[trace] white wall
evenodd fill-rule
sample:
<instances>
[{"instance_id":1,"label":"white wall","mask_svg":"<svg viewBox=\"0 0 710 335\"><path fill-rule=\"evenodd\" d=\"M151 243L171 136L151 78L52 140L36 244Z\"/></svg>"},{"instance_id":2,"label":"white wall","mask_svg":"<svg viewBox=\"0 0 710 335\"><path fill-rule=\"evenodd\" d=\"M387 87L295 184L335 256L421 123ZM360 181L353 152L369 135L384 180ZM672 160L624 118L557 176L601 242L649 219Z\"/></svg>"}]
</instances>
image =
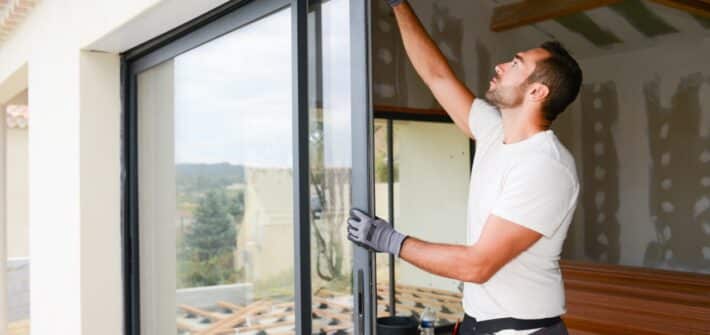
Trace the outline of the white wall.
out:
<instances>
[{"instance_id":1,"label":"white wall","mask_svg":"<svg viewBox=\"0 0 710 335\"><path fill-rule=\"evenodd\" d=\"M395 193L395 224L403 233L439 243L466 244L467 223L466 219L470 169L469 141L453 124L398 121L394 125L394 131L399 173L399 192ZM458 281L429 274L397 258L397 283L457 291Z\"/></svg>"},{"instance_id":2,"label":"white wall","mask_svg":"<svg viewBox=\"0 0 710 335\"><path fill-rule=\"evenodd\" d=\"M122 285L120 261L121 257L121 244L120 165L120 117L121 113L119 97L116 93L119 89L119 57L114 54L80 52L80 65L81 114L80 123L80 173L79 188L80 192L81 248L90 252L81 252L81 282L82 326L83 334L92 334L100 330L103 334L120 334L122 329L122 316ZM104 85L95 85L98 81Z\"/></svg>"},{"instance_id":3,"label":"white wall","mask_svg":"<svg viewBox=\"0 0 710 335\"><path fill-rule=\"evenodd\" d=\"M30 225L30 253L32 261L31 302L31 327L34 334L46 334L56 332L70 334L81 334L80 221L80 189L79 169L80 155L79 149L80 129L79 52L65 34L73 34L66 28L60 28L62 7L57 3L47 2L36 8L37 14L47 19L42 25L46 30L55 29L57 37L44 42L45 53L32 53L29 60L29 104L32 108L32 124L29 129L30 142L29 147Z\"/></svg>"},{"instance_id":4,"label":"white wall","mask_svg":"<svg viewBox=\"0 0 710 335\"><path fill-rule=\"evenodd\" d=\"M84 0L57 1L46 0L39 2L29 15L0 46L0 98L5 99L16 83L16 73L25 72L25 88L29 87L29 104L32 108L32 125L29 130L29 232L33 279L31 283L32 334L122 334L120 223L120 95L119 58L117 54L164 32L226 1L222 0L191 2L172 0L88 1ZM94 53L82 50L90 46L94 49L109 50L111 54ZM5 187L0 184L3 196ZM0 300L5 300L4 290Z\"/></svg>"},{"instance_id":5,"label":"white wall","mask_svg":"<svg viewBox=\"0 0 710 335\"><path fill-rule=\"evenodd\" d=\"M140 253L141 265L140 269L141 295L141 332L147 334L172 334L176 332L175 313L175 294L177 286L176 272L176 232L175 220L176 212L175 154L174 113L175 94L174 82L175 68L172 60L150 69L138 76L138 111L150 111L150 113L138 113L138 141L142 144L139 148L139 173L142 179L139 204L151 204L143 207L139 214L139 221L148 223L140 226Z\"/></svg>"}]
</instances>

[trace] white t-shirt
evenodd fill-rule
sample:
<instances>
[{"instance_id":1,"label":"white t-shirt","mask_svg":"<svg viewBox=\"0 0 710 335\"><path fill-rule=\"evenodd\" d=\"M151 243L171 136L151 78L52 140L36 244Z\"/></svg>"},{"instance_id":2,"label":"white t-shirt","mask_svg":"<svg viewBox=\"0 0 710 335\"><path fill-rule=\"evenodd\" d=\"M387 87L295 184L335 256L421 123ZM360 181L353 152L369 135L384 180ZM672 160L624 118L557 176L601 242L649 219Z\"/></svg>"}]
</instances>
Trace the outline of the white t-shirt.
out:
<instances>
[{"instance_id":1,"label":"white t-shirt","mask_svg":"<svg viewBox=\"0 0 710 335\"><path fill-rule=\"evenodd\" d=\"M535 319L559 316L565 313L565 301L563 284L558 262L564 241L577 203L579 184L573 157L550 130L540 132L522 141L504 145L502 122L499 110L482 99L475 99L469 115L469 127L476 140L475 156L471 176L468 205L468 223L467 238L469 245L477 242L489 215L495 215L541 233L542 238L504 266L484 284L464 283L463 304L466 313L480 321L505 317L525 319ZM533 330L519 331L507 330L497 334L530 334Z\"/></svg>"}]
</instances>

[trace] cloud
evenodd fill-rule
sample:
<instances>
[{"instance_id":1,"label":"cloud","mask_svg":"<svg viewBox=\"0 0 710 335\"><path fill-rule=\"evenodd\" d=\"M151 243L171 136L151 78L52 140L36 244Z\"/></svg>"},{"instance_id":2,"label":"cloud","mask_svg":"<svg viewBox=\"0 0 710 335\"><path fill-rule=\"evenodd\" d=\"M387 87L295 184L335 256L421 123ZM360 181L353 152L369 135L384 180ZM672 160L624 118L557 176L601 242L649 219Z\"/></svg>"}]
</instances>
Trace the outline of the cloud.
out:
<instances>
[{"instance_id":1,"label":"cloud","mask_svg":"<svg viewBox=\"0 0 710 335\"><path fill-rule=\"evenodd\" d=\"M292 107L291 18L290 10L286 9L206 43L175 58L175 154L177 163L213 163L224 162L265 167L291 167L293 158L292 137ZM323 93L325 152L326 166L350 166L351 155L350 106L350 63L349 20L346 1L330 1L322 6L322 27Z\"/></svg>"}]
</instances>

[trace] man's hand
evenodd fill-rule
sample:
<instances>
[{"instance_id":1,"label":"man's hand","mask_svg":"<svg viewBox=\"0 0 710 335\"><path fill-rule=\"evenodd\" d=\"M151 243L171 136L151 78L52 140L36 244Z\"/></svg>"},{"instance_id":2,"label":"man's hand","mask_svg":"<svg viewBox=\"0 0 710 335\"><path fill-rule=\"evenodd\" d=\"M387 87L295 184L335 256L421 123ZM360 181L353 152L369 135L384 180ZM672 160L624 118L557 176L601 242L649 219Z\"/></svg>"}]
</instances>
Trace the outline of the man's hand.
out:
<instances>
[{"instance_id":1,"label":"man's hand","mask_svg":"<svg viewBox=\"0 0 710 335\"><path fill-rule=\"evenodd\" d=\"M392 7L394 7L400 4L406 0L384 0Z\"/></svg>"},{"instance_id":2,"label":"man's hand","mask_svg":"<svg viewBox=\"0 0 710 335\"><path fill-rule=\"evenodd\" d=\"M376 217L372 218L365 213L357 209L351 209L348 221L348 239L359 245L373 250L379 252L386 252L398 256L403 242L408 237L393 229L392 225L386 221Z\"/></svg>"}]
</instances>

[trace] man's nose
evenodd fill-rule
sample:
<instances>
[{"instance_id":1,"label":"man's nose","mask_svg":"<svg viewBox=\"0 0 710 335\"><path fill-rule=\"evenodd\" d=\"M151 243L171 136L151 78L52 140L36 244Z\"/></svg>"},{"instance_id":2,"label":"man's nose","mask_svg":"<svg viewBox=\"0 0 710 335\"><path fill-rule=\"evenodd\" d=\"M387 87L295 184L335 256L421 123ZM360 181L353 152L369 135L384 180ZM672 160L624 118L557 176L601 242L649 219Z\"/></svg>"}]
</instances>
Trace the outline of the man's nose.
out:
<instances>
[{"instance_id":1,"label":"man's nose","mask_svg":"<svg viewBox=\"0 0 710 335\"><path fill-rule=\"evenodd\" d=\"M499 64L495 66L495 71L497 74L501 74L503 70L502 68L502 64Z\"/></svg>"}]
</instances>

